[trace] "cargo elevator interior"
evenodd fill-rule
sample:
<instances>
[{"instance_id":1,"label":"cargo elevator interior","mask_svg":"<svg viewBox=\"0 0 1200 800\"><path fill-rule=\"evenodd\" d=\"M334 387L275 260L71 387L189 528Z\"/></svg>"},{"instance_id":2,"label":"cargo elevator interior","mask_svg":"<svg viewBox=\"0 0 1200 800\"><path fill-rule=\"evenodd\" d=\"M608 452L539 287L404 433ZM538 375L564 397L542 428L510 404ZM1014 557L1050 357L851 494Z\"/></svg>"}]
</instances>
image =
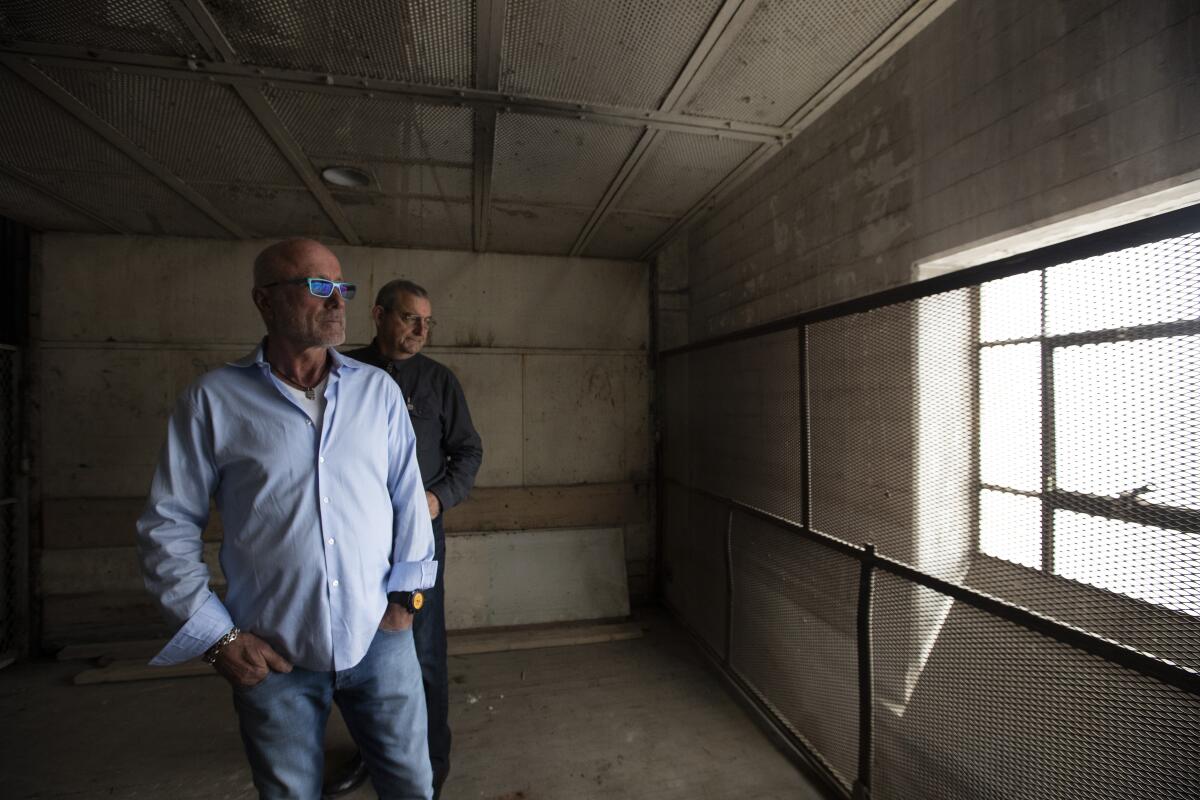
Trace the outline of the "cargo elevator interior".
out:
<instances>
[{"instance_id":1,"label":"cargo elevator interior","mask_svg":"<svg viewBox=\"0 0 1200 800\"><path fill-rule=\"evenodd\" d=\"M348 310L347 348L370 342L374 291L399 276L428 288L439 324L426 352L460 377L485 449L471 498L446 514L454 768L443 797L497 800L577 798L894 798L898 800L1200 798L1200 5L1182 0L0 0L0 504L0 797L255 797L225 683L201 662L155 669L145 663L170 632L141 582L133 535L175 399L198 376L253 349L263 330L249 296L253 257L271 241L304 236L328 244L360 291ZM221 520L204 531L204 557L220 592ZM336 716L326 736L332 758L350 747Z\"/></svg>"}]
</instances>

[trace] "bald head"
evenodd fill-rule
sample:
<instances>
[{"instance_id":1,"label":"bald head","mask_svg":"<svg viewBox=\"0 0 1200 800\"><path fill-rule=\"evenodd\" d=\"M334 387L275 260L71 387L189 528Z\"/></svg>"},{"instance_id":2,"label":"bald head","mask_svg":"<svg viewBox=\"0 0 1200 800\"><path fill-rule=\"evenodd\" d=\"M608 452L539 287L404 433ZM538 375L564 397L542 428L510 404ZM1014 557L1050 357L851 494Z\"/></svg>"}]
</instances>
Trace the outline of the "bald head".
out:
<instances>
[{"instance_id":1,"label":"bald head","mask_svg":"<svg viewBox=\"0 0 1200 800\"><path fill-rule=\"evenodd\" d=\"M336 263L336 256L326 247L315 240L303 238L292 238L275 243L262 250L254 261L254 286L262 286L268 283L297 276L297 268L304 268L311 263L327 263L331 259Z\"/></svg>"}]
</instances>

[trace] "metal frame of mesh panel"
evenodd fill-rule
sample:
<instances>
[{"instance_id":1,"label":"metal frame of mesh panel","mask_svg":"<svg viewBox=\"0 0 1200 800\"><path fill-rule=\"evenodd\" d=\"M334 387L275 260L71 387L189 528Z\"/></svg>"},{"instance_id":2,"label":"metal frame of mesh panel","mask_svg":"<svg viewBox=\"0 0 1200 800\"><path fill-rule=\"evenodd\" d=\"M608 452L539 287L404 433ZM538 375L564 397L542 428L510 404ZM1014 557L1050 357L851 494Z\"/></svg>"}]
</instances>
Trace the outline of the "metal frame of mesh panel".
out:
<instances>
[{"instance_id":1,"label":"metal frame of mesh panel","mask_svg":"<svg viewBox=\"0 0 1200 800\"><path fill-rule=\"evenodd\" d=\"M771 732L824 781L831 796L897 798L1197 797L1200 789L1200 515L1200 214L1200 205L989 264L662 353L662 380L665 600Z\"/></svg>"}]
</instances>

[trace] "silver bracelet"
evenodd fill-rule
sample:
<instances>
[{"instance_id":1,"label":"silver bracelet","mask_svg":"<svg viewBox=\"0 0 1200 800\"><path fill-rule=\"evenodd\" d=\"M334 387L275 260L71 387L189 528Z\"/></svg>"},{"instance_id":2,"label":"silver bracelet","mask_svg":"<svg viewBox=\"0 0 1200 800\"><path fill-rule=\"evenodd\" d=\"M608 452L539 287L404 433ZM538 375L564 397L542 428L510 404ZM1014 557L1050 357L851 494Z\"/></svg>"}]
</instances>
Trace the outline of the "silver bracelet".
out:
<instances>
[{"instance_id":1,"label":"silver bracelet","mask_svg":"<svg viewBox=\"0 0 1200 800\"><path fill-rule=\"evenodd\" d=\"M224 648L237 639L241 631L235 626L223 636L204 653L203 657L204 661L211 665L215 665L217 659Z\"/></svg>"}]
</instances>

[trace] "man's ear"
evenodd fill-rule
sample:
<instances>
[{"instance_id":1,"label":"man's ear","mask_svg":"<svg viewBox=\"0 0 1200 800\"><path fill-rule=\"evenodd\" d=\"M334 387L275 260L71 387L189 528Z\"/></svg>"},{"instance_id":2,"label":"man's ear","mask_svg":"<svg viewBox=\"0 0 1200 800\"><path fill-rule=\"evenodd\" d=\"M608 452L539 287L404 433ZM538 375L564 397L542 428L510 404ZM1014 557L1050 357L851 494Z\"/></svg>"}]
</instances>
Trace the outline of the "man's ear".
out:
<instances>
[{"instance_id":1,"label":"man's ear","mask_svg":"<svg viewBox=\"0 0 1200 800\"><path fill-rule=\"evenodd\" d=\"M371 315L376 328L378 328L386 311L381 305L374 305L371 310Z\"/></svg>"},{"instance_id":2,"label":"man's ear","mask_svg":"<svg viewBox=\"0 0 1200 800\"><path fill-rule=\"evenodd\" d=\"M264 316L270 312L270 304L268 294L265 289L258 287L252 288L251 297L256 307Z\"/></svg>"}]
</instances>

